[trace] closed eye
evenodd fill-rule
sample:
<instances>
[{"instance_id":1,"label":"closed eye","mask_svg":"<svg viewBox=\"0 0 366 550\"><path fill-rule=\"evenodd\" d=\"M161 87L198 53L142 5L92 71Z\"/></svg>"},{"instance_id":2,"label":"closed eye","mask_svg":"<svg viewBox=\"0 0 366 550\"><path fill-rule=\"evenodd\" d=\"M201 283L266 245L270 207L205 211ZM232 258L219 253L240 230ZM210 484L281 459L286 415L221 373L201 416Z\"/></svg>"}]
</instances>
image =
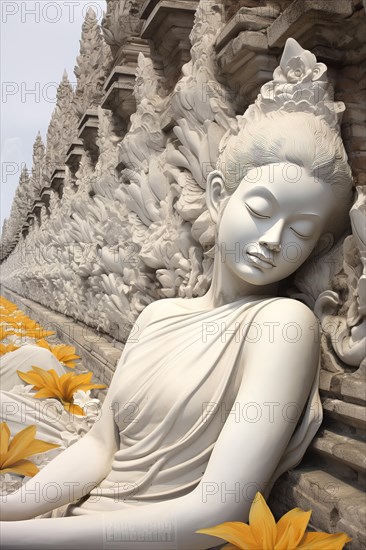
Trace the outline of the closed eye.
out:
<instances>
[{"instance_id":1,"label":"closed eye","mask_svg":"<svg viewBox=\"0 0 366 550\"><path fill-rule=\"evenodd\" d=\"M308 239L312 236L310 235L305 235L300 233L292 227L290 229L298 236L301 238L306 239Z\"/></svg>"},{"instance_id":2,"label":"closed eye","mask_svg":"<svg viewBox=\"0 0 366 550\"><path fill-rule=\"evenodd\" d=\"M262 219L269 219L270 217L271 216L266 216L254 210L246 203L245 204L250 213L255 216Z\"/></svg>"}]
</instances>

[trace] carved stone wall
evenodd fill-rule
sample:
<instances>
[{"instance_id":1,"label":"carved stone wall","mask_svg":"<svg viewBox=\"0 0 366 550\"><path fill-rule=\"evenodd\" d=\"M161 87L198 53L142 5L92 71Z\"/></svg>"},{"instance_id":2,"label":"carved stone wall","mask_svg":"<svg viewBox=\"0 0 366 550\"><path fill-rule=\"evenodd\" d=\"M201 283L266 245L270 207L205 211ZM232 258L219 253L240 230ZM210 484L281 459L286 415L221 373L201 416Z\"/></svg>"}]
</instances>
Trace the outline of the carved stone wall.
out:
<instances>
[{"instance_id":1,"label":"carved stone wall","mask_svg":"<svg viewBox=\"0 0 366 550\"><path fill-rule=\"evenodd\" d=\"M190 297L204 294L210 283L212 260L208 251L213 241L213 228L206 210L204 197L206 176L215 166L221 139L227 130L235 130L236 118L254 100L262 84L271 79L287 37L292 36L328 66L328 73L335 89L335 98L347 104L341 132L348 152L358 196L352 211L350 228L329 255L297 275L296 290L316 312L323 326L321 385L326 421L301 466L284 476L277 483L270 506L279 514L296 505L313 509L313 527L330 531L344 530L355 539L348 548L366 548L364 510L365 450L365 369L363 336L365 328L365 240L362 223L365 206L365 80L364 5L358 0L313 1L303 0L256 1L210 0L107 0L108 9L100 30L92 12L88 12L82 31L81 48L76 67L77 87L75 93L64 74L44 148L40 135L35 141L32 173L22 173L9 220L4 223L2 235L2 283L9 289L124 342L138 313L152 300L174 296Z\"/></svg>"}]
</instances>

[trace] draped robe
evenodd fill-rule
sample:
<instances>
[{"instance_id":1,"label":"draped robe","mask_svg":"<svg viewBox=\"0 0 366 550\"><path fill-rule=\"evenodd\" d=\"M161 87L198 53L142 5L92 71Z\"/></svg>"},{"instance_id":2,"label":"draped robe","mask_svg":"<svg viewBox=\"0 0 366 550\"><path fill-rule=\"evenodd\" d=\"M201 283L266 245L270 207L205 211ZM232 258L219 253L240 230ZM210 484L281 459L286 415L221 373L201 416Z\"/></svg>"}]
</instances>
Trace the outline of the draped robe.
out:
<instances>
[{"instance_id":1,"label":"draped robe","mask_svg":"<svg viewBox=\"0 0 366 550\"><path fill-rule=\"evenodd\" d=\"M209 310L194 310L181 299L164 316L150 320L138 336L138 341L128 345L120 358L111 391L113 413L120 440L119 450L115 453L109 474L89 495L63 509L62 515L81 515L122 509L177 498L193 490L202 478L213 448L229 413L238 414L235 403L245 368L242 355L246 342L260 342L261 329L254 320L258 312L275 300L281 308L281 298L247 298ZM279 464L273 464L272 482L283 472L299 462L321 423L321 408L318 390L319 369L318 369L301 419ZM7 371L11 370L10 360L18 352L12 352L7 355ZM39 426L40 431L43 436L44 427Z\"/></svg>"}]
</instances>

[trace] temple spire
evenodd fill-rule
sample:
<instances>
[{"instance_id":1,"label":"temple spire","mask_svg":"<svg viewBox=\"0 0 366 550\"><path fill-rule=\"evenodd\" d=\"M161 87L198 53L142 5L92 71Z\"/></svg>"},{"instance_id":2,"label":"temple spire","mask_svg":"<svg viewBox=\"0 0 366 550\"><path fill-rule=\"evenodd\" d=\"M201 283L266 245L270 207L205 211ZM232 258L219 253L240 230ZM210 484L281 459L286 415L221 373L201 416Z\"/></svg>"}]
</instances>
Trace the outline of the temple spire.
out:
<instances>
[{"instance_id":1,"label":"temple spire","mask_svg":"<svg viewBox=\"0 0 366 550\"><path fill-rule=\"evenodd\" d=\"M84 22L82 28L80 43L80 52L76 60L76 65L74 69L74 73L77 79L77 84L74 102L76 111L79 117L83 115L87 109L96 108L101 102L103 86L107 75L110 69L111 57L108 47L104 41L100 26L98 23L96 14L91 6L86 13Z\"/></svg>"}]
</instances>

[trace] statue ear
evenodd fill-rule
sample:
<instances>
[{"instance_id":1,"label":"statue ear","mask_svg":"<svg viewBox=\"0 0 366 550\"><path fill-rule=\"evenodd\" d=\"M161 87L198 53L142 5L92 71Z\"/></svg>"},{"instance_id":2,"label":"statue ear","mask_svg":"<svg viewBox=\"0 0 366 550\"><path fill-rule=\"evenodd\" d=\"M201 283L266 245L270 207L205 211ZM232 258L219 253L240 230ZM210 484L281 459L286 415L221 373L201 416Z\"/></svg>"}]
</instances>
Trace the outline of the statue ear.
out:
<instances>
[{"instance_id":1,"label":"statue ear","mask_svg":"<svg viewBox=\"0 0 366 550\"><path fill-rule=\"evenodd\" d=\"M224 184L224 179L223 175L220 171L216 170L210 173L207 178L206 195L206 201L209 212L213 222L216 224L218 220L218 216L222 199L226 196L226 192Z\"/></svg>"}]
</instances>

